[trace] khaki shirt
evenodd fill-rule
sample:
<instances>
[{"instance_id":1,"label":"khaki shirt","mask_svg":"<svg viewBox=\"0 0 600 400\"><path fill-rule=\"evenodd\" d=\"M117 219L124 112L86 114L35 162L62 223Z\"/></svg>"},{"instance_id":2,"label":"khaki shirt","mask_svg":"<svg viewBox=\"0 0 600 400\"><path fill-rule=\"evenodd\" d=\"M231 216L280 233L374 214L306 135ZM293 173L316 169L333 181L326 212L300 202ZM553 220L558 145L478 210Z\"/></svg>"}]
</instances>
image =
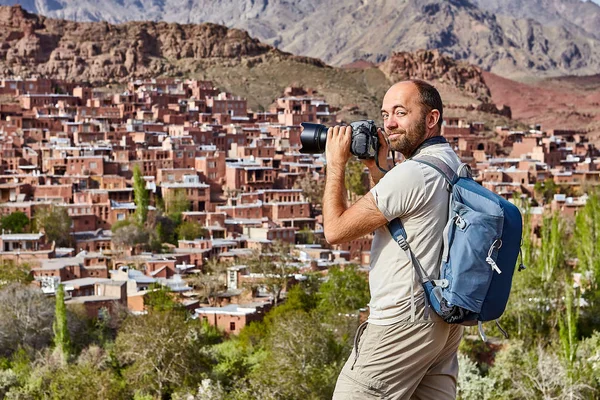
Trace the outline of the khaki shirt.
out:
<instances>
[{"instance_id":1,"label":"khaki shirt","mask_svg":"<svg viewBox=\"0 0 600 400\"><path fill-rule=\"evenodd\" d=\"M436 278L439 274L439 265L441 252L443 245L443 231L447 222L449 193L446 189L446 182L440 173L430 167L415 161L409 160L397 165L382 178L371 190L379 209L389 222L399 216L406 231L409 245L427 273ZM412 265L405 253L390 235L386 225L376 230L372 244L369 280L371 297L369 323L380 325L387 325L408 319L411 306L411 291L422 303L423 291ZM417 154L426 154L440 158L456 171L461 162L448 143L432 145L421 150Z\"/></svg>"}]
</instances>

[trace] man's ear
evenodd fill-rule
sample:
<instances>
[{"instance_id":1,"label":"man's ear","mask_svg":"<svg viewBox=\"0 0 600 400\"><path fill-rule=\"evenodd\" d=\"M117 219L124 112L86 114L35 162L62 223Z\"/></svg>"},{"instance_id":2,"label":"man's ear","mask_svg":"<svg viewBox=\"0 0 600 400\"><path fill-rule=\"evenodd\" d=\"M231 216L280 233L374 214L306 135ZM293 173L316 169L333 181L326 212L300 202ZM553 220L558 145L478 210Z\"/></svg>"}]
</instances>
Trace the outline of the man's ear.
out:
<instances>
[{"instance_id":1,"label":"man's ear","mask_svg":"<svg viewBox=\"0 0 600 400\"><path fill-rule=\"evenodd\" d=\"M435 109L433 109L428 113L426 122L428 129L432 129L436 126L440 119L440 114L439 110Z\"/></svg>"}]
</instances>

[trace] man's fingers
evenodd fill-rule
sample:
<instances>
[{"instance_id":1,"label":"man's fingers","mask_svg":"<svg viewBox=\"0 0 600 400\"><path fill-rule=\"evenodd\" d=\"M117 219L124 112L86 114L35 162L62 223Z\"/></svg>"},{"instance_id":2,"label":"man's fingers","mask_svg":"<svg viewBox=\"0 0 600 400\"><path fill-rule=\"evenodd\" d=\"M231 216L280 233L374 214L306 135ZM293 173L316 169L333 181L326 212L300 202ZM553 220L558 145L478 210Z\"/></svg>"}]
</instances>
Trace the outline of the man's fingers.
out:
<instances>
[{"instance_id":1,"label":"man's fingers","mask_svg":"<svg viewBox=\"0 0 600 400\"><path fill-rule=\"evenodd\" d=\"M387 138L384 134L383 130L380 128L378 128L378 133L379 141L380 145L385 147L389 147L389 143Z\"/></svg>"},{"instance_id":2,"label":"man's fingers","mask_svg":"<svg viewBox=\"0 0 600 400\"><path fill-rule=\"evenodd\" d=\"M334 126L333 131L333 136L337 137L339 134L340 127L341 126L338 125Z\"/></svg>"}]
</instances>

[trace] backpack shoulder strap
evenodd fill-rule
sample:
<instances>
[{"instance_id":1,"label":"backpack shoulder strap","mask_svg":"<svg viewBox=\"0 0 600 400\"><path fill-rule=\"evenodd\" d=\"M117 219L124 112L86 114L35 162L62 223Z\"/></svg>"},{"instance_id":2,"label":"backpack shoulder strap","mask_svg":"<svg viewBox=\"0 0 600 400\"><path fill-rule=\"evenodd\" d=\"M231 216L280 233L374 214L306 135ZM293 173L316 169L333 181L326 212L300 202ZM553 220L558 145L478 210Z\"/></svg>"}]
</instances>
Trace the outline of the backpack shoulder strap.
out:
<instances>
[{"instance_id":1,"label":"backpack shoulder strap","mask_svg":"<svg viewBox=\"0 0 600 400\"><path fill-rule=\"evenodd\" d=\"M389 222L387 226L390 233L393 238L405 252L409 260L410 260L421 283L425 283L431 279L420 263L410 247L407 241L406 242L407 235L400 218L396 218Z\"/></svg>"},{"instance_id":2,"label":"backpack shoulder strap","mask_svg":"<svg viewBox=\"0 0 600 400\"><path fill-rule=\"evenodd\" d=\"M451 187L457 182L459 177L453 169L440 158L429 155L419 155L411 160L430 166L431 167L440 173L448 183Z\"/></svg>"}]
</instances>

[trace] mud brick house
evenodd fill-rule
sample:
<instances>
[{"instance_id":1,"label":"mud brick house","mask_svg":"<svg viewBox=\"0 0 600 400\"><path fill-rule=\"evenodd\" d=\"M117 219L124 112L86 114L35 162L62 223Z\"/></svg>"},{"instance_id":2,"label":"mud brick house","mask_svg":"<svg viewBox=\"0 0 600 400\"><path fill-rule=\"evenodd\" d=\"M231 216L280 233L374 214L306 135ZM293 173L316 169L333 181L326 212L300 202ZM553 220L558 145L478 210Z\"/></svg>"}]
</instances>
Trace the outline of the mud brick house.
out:
<instances>
[{"instance_id":1,"label":"mud brick house","mask_svg":"<svg viewBox=\"0 0 600 400\"><path fill-rule=\"evenodd\" d=\"M215 96L206 97L206 106L209 107L213 114L228 114L234 116L246 116L247 112L247 101L240 97L234 96L228 93L222 92Z\"/></svg>"},{"instance_id":2,"label":"mud brick house","mask_svg":"<svg viewBox=\"0 0 600 400\"><path fill-rule=\"evenodd\" d=\"M102 312L107 312L111 314L115 312L119 306L123 307L127 307L127 295L126 282L121 282L109 280L95 282L93 288L93 294L87 295L74 296L64 301L66 305L82 304L89 318L97 318L102 316ZM77 292L80 287L81 283L77 286L70 286L68 282L65 289L73 288L72 292ZM86 293L92 289L85 286L81 290Z\"/></svg>"},{"instance_id":3,"label":"mud brick house","mask_svg":"<svg viewBox=\"0 0 600 400\"><path fill-rule=\"evenodd\" d=\"M171 253L173 254L158 254L142 253L144 254L133 256L119 257L114 260L114 268L118 269L124 266L129 266L137 270L141 271L147 276L154 278L171 278L178 273L176 265L185 263L190 264L190 256L187 254Z\"/></svg>"},{"instance_id":4,"label":"mud brick house","mask_svg":"<svg viewBox=\"0 0 600 400\"><path fill-rule=\"evenodd\" d=\"M201 270L207 259L208 259L216 255L213 249L211 240L199 239L193 240L178 240L178 248L173 249L174 254L189 256L189 261L185 261L181 264L177 264L175 268L179 268L183 272L188 272L192 269L196 268ZM181 267L185 265L185 268Z\"/></svg>"},{"instance_id":5,"label":"mud brick house","mask_svg":"<svg viewBox=\"0 0 600 400\"><path fill-rule=\"evenodd\" d=\"M201 152L202 156L196 157L194 165L195 170L200 174L202 181L210 185L211 193L211 201L217 197L226 179L226 162L225 153L216 150L216 147L210 146L203 146Z\"/></svg>"},{"instance_id":6,"label":"mud brick house","mask_svg":"<svg viewBox=\"0 0 600 400\"><path fill-rule=\"evenodd\" d=\"M112 231L100 229L88 231L73 229L76 231L71 234L74 243L74 247L77 251L100 252L107 254L111 254L112 250Z\"/></svg>"},{"instance_id":7,"label":"mud brick house","mask_svg":"<svg viewBox=\"0 0 600 400\"><path fill-rule=\"evenodd\" d=\"M195 317L204 321L217 328L227 334L232 334L236 335L240 333L241 329L251 322L256 321L262 321L266 312L271 308L270 303L250 303L248 304L232 304L222 307L203 307L195 309Z\"/></svg>"},{"instance_id":8,"label":"mud brick house","mask_svg":"<svg viewBox=\"0 0 600 400\"><path fill-rule=\"evenodd\" d=\"M93 278L108 278L108 264L110 259L102 253L97 253L81 251L74 257L69 257L53 258L42 261L40 267L32 269L33 278L51 277L58 277L60 282L76 279L92 277Z\"/></svg>"},{"instance_id":9,"label":"mud brick house","mask_svg":"<svg viewBox=\"0 0 600 400\"><path fill-rule=\"evenodd\" d=\"M63 94L31 94L29 93L18 96L21 106L25 110L30 110L36 107L41 107L52 106L61 103L66 106L74 107L80 104L81 99L75 96Z\"/></svg>"},{"instance_id":10,"label":"mud brick house","mask_svg":"<svg viewBox=\"0 0 600 400\"><path fill-rule=\"evenodd\" d=\"M227 214L223 212L182 212L182 220L185 221L195 222L203 226L210 231L211 229L222 230L225 226L225 221L227 217Z\"/></svg>"},{"instance_id":11,"label":"mud brick house","mask_svg":"<svg viewBox=\"0 0 600 400\"><path fill-rule=\"evenodd\" d=\"M244 192L250 192L262 189L272 189L275 181L276 171L270 167L263 167L254 162L228 162L226 166L226 182L225 187L230 190L240 190Z\"/></svg>"},{"instance_id":12,"label":"mud brick house","mask_svg":"<svg viewBox=\"0 0 600 400\"><path fill-rule=\"evenodd\" d=\"M55 254L55 247L54 243L47 243L44 233L9 233L4 231L0 236L0 260L5 261L13 261L17 263L24 262L30 264L37 264L43 260L53 258Z\"/></svg>"},{"instance_id":13,"label":"mud brick house","mask_svg":"<svg viewBox=\"0 0 600 400\"><path fill-rule=\"evenodd\" d=\"M348 261L357 261L363 264L363 252L370 251L373 238L372 234L366 236L362 237L343 244L331 246L333 250L344 251L348 253Z\"/></svg>"},{"instance_id":14,"label":"mud brick house","mask_svg":"<svg viewBox=\"0 0 600 400\"><path fill-rule=\"evenodd\" d=\"M162 197L165 199L169 199L174 197L179 192L184 192L189 202L189 209L192 211L201 211L212 210L210 191L210 186L204 183L201 183L199 177L195 175L183 175L183 179L179 182L168 183L164 183L161 185ZM166 178L169 178L168 173Z\"/></svg>"},{"instance_id":15,"label":"mud brick house","mask_svg":"<svg viewBox=\"0 0 600 400\"><path fill-rule=\"evenodd\" d=\"M40 78L24 79L17 78L9 79L5 78L5 79L0 80L0 93L5 94L11 94L16 95L25 93L36 94L43 94L52 93L52 80Z\"/></svg>"},{"instance_id":16,"label":"mud brick house","mask_svg":"<svg viewBox=\"0 0 600 400\"><path fill-rule=\"evenodd\" d=\"M567 217L574 217L577 213L580 210L584 207L588 198L587 194L579 198L569 197L563 194L555 194L553 199L550 204L550 208L552 212L557 212L561 215Z\"/></svg>"},{"instance_id":17,"label":"mud brick house","mask_svg":"<svg viewBox=\"0 0 600 400\"><path fill-rule=\"evenodd\" d=\"M31 199L33 193L33 189L31 185L26 183L10 182L5 183L0 183L0 202L10 202L23 201Z\"/></svg>"},{"instance_id":18,"label":"mud brick house","mask_svg":"<svg viewBox=\"0 0 600 400\"><path fill-rule=\"evenodd\" d=\"M304 228L315 229L315 219L310 216L310 204L307 202L275 202L273 203L264 203L265 213L272 221L283 227L294 227L300 229Z\"/></svg>"},{"instance_id":19,"label":"mud brick house","mask_svg":"<svg viewBox=\"0 0 600 400\"><path fill-rule=\"evenodd\" d=\"M245 226L243 231L244 235L248 237L248 239L271 241L280 241L292 244L295 244L295 238L298 228L290 227L279 227L273 223L271 227L267 226L270 224L261 223L260 226L252 227L254 226Z\"/></svg>"}]
</instances>

